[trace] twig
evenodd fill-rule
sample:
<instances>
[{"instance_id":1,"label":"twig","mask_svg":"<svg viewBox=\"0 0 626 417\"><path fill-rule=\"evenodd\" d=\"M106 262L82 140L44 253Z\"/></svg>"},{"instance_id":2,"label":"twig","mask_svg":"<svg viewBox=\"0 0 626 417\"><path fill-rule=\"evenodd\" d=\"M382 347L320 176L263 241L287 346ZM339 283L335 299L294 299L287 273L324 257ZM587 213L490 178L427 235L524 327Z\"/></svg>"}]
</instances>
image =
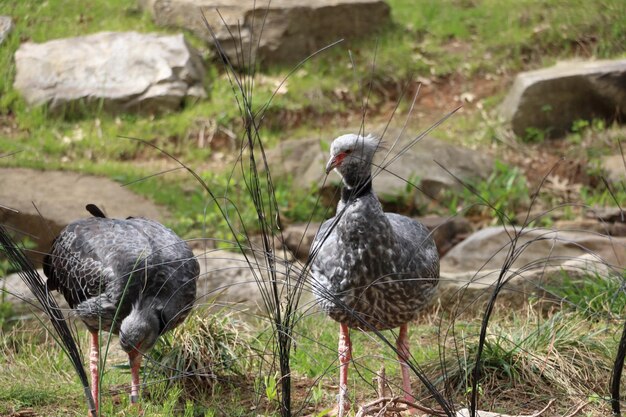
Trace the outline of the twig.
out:
<instances>
[{"instance_id":1,"label":"twig","mask_svg":"<svg viewBox=\"0 0 626 417\"><path fill-rule=\"evenodd\" d=\"M442 410L436 410L404 399L399 397L383 397L375 400L360 407L358 412L355 417L364 417L373 413L379 413L384 410L398 413L404 411L414 408L426 413L437 416L446 416L447 414Z\"/></svg>"},{"instance_id":2,"label":"twig","mask_svg":"<svg viewBox=\"0 0 626 417\"><path fill-rule=\"evenodd\" d=\"M582 403L571 413L563 417L573 417L585 407L590 403L587 401L584 402L580 402Z\"/></svg>"},{"instance_id":3,"label":"twig","mask_svg":"<svg viewBox=\"0 0 626 417\"><path fill-rule=\"evenodd\" d=\"M376 379L377 387L377 393L379 398L384 398L386 393L386 389L387 385L385 369L384 365L382 365L375 379Z\"/></svg>"},{"instance_id":4,"label":"twig","mask_svg":"<svg viewBox=\"0 0 626 417\"><path fill-rule=\"evenodd\" d=\"M555 400L553 397L543 409L531 415L525 416L518 416L521 417L537 417L541 416L554 402Z\"/></svg>"}]
</instances>

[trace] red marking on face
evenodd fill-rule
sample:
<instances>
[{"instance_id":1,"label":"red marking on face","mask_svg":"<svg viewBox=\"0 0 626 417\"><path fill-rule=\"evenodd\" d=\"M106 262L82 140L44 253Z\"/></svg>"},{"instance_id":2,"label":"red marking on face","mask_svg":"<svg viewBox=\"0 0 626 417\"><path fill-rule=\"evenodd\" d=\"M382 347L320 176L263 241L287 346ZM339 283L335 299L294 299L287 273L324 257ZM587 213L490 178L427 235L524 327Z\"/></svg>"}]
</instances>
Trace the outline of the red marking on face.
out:
<instances>
[{"instance_id":1,"label":"red marking on face","mask_svg":"<svg viewBox=\"0 0 626 417\"><path fill-rule=\"evenodd\" d=\"M341 152L333 159L335 159L334 166L337 167L341 165L341 164L347 156L349 154L345 152Z\"/></svg>"}]
</instances>

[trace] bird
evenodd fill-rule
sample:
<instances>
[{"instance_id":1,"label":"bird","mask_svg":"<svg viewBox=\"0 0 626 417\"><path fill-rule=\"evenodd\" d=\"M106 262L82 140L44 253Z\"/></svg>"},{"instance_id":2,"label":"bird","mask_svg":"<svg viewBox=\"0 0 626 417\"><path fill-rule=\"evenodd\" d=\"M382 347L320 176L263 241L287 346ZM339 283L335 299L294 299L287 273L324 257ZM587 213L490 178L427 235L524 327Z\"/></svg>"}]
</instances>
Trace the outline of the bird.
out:
<instances>
[{"instance_id":1,"label":"bird","mask_svg":"<svg viewBox=\"0 0 626 417\"><path fill-rule=\"evenodd\" d=\"M43 268L47 279L46 284L49 291L56 290L62 294L72 310L83 321L90 333L90 354L91 390L97 412L99 393L99 331L108 331L118 335L121 347L128 355L131 373L131 386L130 401L134 404L139 401L139 371L143 355L153 347L159 336L183 322L193 306L196 295L196 285L200 270L199 264L186 242L169 229L155 221L140 217L129 217L125 219L108 218L97 206L90 204L85 207L93 217L77 220L66 226L54 240L51 249L44 257Z\"/></svg>"},{"instance_id":2,"label":"bird","mask_svg":"<svg viewBox=\"0 0 626 417\"><path fill-rule=\"evenodd\" d=\"M339 357L339 386L338 407L339 417L348 412L350 405L347 395L348 369L352 351L349 329L358 329L366 331L399 328L396 344L401 369L404 398L408 401L414 401L409 376L408 359L410 355L408 340L408 324L429 303L435 292L439 279L439 257L435 243L428 229L418 221L402 215L385 212L372 187L372 162L375 154L381 147L381 140L373 135L348 134L337 137L330 145L330 157L325 170L327 175L334 169L342 178L341 198L338 203L336 215L322 223L312 243L310 253L310 269L313 280L312 290L321 309L340 325L338 349Z\"/></svg>"}]
</instances>

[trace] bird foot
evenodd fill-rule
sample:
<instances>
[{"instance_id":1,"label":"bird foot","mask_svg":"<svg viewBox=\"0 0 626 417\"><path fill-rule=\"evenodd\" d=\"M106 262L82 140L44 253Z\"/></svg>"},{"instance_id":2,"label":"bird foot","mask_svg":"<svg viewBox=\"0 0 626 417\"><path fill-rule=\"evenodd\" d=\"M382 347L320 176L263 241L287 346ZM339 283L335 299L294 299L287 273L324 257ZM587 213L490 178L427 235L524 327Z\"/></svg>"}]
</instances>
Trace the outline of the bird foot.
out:
<instances>
[{"instance_id":1,"label":"bird foot","mask_svg":"<svg viewBox=\"0 0 626 417\"><path fill-rule=\"evenodd\" d=\"M140 402L139 401L139 395L132 395L130 396L130 400L131 402L130 407L133 411L133 415L141 416L145 415L143 410Z\"/></svg>"},{"instance_id":2,"label":"bird foot","mask_svg":"<svg viewBox=\"0 0 626 417\"><path fill-rule=\"evenodd\" d=\"M337 416L338 417L347 417L351 407L351 404L345 392L337 396L337 403L336 410L337 414L332 414Z\"/></svg>"}]
</instances>

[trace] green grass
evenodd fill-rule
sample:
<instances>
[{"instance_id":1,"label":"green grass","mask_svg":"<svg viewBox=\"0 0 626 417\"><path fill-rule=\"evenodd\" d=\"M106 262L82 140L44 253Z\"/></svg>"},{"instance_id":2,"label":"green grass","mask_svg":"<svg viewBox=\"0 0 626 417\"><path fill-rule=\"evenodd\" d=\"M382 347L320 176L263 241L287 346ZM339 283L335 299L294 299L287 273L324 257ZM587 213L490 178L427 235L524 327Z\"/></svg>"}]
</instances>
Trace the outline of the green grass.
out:
<instances>
[{"instance_id":1,"label":"green grass","mask_svg":"<svg viewBox=\"0 0 626 417\"><path fill-rule=\"evenodd\" d=\"M515 220L518 214L528 209L530 202L530 194L527 181L519 168L510 166L496 159L492 172L487 179L470 181L460 191L452 190L445 192L441 199L441 205L448 208L449 213L454 214L460 211L466 216L493 217L495 222L498 218ZM496 216L496 212L501 214Z\"/></svg>"},{"instance_id":2,"label":"green grass","mask_svg":"<svg viewBox=\"0 0 626 417\"><path fill-rule=\"evenodd\" d=\"M588 317L600 320L607 318L621 317L624 314L626 306L626 300L623 293L624 289L624 281L626 274L622 277L616 276L603 276L597 273L586 273L579 277L572 277L568 274L563 272L561 281L558 286L548 284L546 288L550 295L562 301L564 307L581 313Z\"/></svg>"},{"instance_id":3,"label":"green grass","mask_svg":"<svg viewBox=\"0 0 626 417\"><path fill-rule=\"evenodd\" d=\"M497 310L489 326L483 359L482 404L493 404L491 409L528 411L533 406L524 403L544 404L551 398L559 398L559 404L552 411L565 410L580 395L598 398L597 410L606 406L606 383L621 327L619 323L588 319L576 312L554 312L546 316L532 307L519 311ZM271 378L274 373L267 348L270 335L253 327L222 327L224 320L193 314L184 326L195 329L209 319L215 350L206 358L207 351L198 348L205 345L192 331L169 336L170 342L161 343L151 357L188 358L197 354L204 357L196 366L207 367L215 359L228 357L236 348L252 354L249 367L243 367L230 377L215 368L218 378L194 379L195 389L183 380L169 380L155 373L143 373L148 385L141 400L144 416L219 416L279 415L273 399ZM60 416L77 416L85 413L80 385L61 349L50 341L44 342L41 332L28 327L17 328L1 334L2 352L0 359L0 413L7 414L31 407L41 415ZM439 355L442 348L446 353L446 370L451 393L459 402L466 399L469 376L475 359L478 322L468 317L458 317L453 324L448 317L442 316L441 330L437 325L440 317L427 314L409 328L411 350L416 362L441 390L442 365ZM334 405L338 373L336 348L338 328L335 322L318 313L299 320L294 334L296 345L292 358L294 389L293 394L296 407L306 405L311 412L320 412ZM353 360L350 366L349 395L357 406L376 397L372 379L383 363L391 389L397 392L400 381L398 365L392 351L367 333L352 330ZM119 360L109 358L103 380L102 403L103 415L139 416L139 410L128 402L129 373L125 366L115 366ZM441 339L450 324L457 332ZM161 370L177 360L159 362ZM80 341L86 353L87 337ZM394 335L386 330L385 336L394 341ZM515 396L514 406L506 401ZM236 337L221 337L230 332ZM115 341L112 349L119 350ZM22 383L14 384L17 377Z\"/></svg>"}]
</instances>

